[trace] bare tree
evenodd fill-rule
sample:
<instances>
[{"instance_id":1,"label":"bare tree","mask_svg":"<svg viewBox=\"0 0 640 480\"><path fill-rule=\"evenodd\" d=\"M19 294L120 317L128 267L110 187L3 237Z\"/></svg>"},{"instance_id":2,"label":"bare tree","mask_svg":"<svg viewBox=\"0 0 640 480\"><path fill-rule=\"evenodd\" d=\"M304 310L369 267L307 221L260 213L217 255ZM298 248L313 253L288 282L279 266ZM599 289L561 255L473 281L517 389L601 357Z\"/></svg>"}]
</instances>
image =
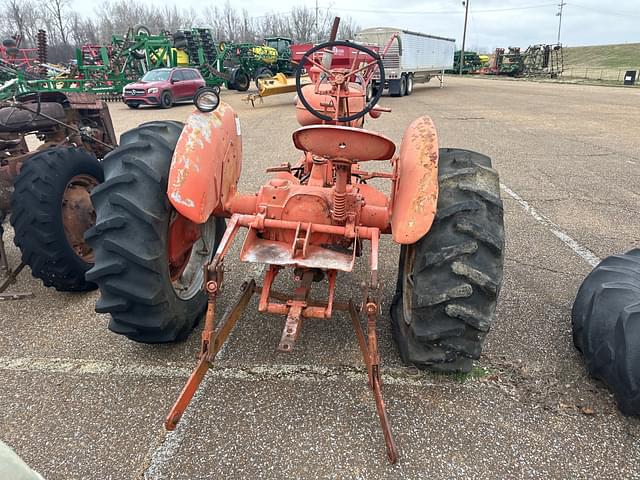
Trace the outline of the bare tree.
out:
<instances>
[{"instance_id":1,"label":"bare tree","mask_svg":"<svg viewBox=\"0 0 640 480\"><path fill-rule=\"evenodd\" d=\"M292 38L296 42L327 41L334 14L328 10L322 9L316 18L316 10L305 6L294 6L288 14L271 12L259 17L252 17L246 9L239 11L227 0L223 6L211 5L196 10L183 8L173 5L164 5L160 8L155 5L143 3L139 0L106 0L96 7L94 15L85 18L71 9L71 0L0 0L0 33L6 37L16 34L23 36L23 46L35 46L37 33L40 28L48 31L50 57L59 56L61 61L73 55L73 45L110 43L114 34L125 35L134 25L145 25L155 34L165 31L173 32L198 26L210 28L215 41L229 41L259 43L266 37L279 36ZM346 17L341 20L339 38L352 40L359 28L353 19Z\"/></svg>"},{"instance_id":2,"label":"bare tree","mask_svg":"<svg viewBox=\"0 0 640 480\"><path fill-rule=\"evenodd\" d=\"M40 4L46 15L47 23L53 28L51 28L59 38L62 44L67 45L68 43L68 37L69 21L68 8L71 4L71 0L41 0Z\"/></svg>"},{"instance_id":3,"label":"bare tree","mask_svg":"<svg viewBox=\"0 0 640 480\"><path fill-rule=\"evenodd\" d=\"M240 24L240 19L237 12L230 4L229 0L227 0L222 11L222 17L224 28L225 39L228 40L235 41L238 36L238 32Z\"/></svg>"},{"instance_id":4,"label":"bare tree","mask_svg":"<svg viewBox=\"0 0 640 480\"><path fill-rule=\"evenodd\" d=\"M316 33L316 16L314 10L305 6L297 6L292 8L290 17L292 34L297 40L305 42L314 40L314 37Z\"/></svg>"}]
</instances>

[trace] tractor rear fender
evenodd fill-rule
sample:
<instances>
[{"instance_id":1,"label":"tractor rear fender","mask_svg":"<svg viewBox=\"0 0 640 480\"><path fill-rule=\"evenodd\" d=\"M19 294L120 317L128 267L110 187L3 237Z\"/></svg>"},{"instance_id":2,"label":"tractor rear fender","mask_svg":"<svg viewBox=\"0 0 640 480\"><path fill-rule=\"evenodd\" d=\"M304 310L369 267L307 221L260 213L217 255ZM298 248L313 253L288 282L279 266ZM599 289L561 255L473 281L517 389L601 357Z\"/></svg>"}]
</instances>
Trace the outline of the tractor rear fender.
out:
<instances>
[{"instance_id":1,"label":"tractor rear fender","mask_svg":"<svg viewBox=\"0 0 640 480\"><path fill-rule=\"evenodd\" d=\"M239 119L231 107L222 102L214 112L206 113L195 110L188 118L175 149L169 174L167 193L171 203L181 215L198 224L204 224L213 213L224 215L226 205L235 194L241 170L242 144Z\"/></svg>"},{"instance_id":2,"label":"tractor rear fender","mask_svg":"<svg viewBox=\"0 0 640 480\"><path fill-rule=\"evenodd\" d=\"M391 216L391 228L394 241L401 244L413 244L425 235L430 229L436 213L438 194L438 143L437 134L432 120L426 115L415 120L405 131L401 145L396 171L398 176L395 188Z\"/></svg>"}]
</instances>

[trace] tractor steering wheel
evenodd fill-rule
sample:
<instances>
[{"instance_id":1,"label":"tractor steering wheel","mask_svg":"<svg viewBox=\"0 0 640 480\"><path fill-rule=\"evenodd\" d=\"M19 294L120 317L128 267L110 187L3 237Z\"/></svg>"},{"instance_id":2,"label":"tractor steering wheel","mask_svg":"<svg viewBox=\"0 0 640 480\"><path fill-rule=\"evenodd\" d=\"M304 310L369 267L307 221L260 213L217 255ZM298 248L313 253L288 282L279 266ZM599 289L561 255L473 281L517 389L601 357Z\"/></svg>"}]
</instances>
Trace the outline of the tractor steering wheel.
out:
<instances>
[{"instance_id":1,"label":"tractor steering wheel","mask_svg":"<svg viewBox=\"0 0 640 480\"><path fill-rule=\"evenodd\" d=\"M365 78L365 82L371 81L376 68L379 68L380 84L384 86L384 67L381 57L373 51L361 45L345 41L333 41L317 45L306 52L298 64L296 70L296 91L301 102L308 111L316 117L325 121L335 121L339 123L348 123L363 117L376 105L382 94L383 88L378 88L375 94L366 104L362 111L347 116L334 118L318 111L312 107L304 96L301 83L301 77L304 66L307 62L321 70L327 82L337 88L336 115L339 107L340 91L344 83L348 82L351 77L358 74ZM352 48L368 55L373 61L361 67L357 66L351 71L345 72L341 69L328 69L313 59L313 53L334 47L341 47ZM345 94L344 98L348 98Z\"/></svg>"}]
</instances>

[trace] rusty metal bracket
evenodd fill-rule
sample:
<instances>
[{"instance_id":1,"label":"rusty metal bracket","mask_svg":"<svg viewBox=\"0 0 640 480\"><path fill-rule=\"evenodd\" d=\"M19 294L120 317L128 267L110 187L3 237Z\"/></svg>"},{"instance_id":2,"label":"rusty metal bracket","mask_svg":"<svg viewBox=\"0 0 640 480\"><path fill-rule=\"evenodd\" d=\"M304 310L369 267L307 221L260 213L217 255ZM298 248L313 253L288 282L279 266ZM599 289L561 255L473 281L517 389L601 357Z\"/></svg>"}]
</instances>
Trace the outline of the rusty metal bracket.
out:
<instances>
[{"instance_id":1,"label":"rusty metal bracket","mask_svg":"<svg viewBox=\"0 0 640 480\"><path fill-rule=\"evenodd\" d=\"M0 283L0 301L18 300L26 298L31 298L35 295L31 292L9 293L4 293L8 287L16 283L17 277L26 265L23 261L20 263L17 268L12 269L9 264L3 237L2 226L0 222L0 275L5 277Z\"/></svg>"},{"instance_id":2,"label":"rusty metal bracket","mask_svg":"<svg viewBox=\"0 0 640 480\"><path fill-rule=\"evenodd\" d=\"M379 364L379 357L377 345L376 322L376 318L378 307L375 302L369 301L364 308L367 315L367 338L366 340L361 326L358 312L352 302L349 302L349 312L363 358L367 367L368 379L368 383L374 396L377 411L385 441L386 451L388 460L392 464L396 463L398 456L383 398L381 388L381 380Z\"/></svg>"},{"instance_id":3,"label":"rusty metal bracket","mask_svg":"<svg viewBox=\"0 0 640 480\"><path fill-rule=\"evenodd\" d=\"M18 300L26 298L33 298L34 294L31 292L9 293L4 293L8 287L16 282L17 277L26 265L22 261L15 270L12 269L7 266L5 272L6 275L4 279L0 284L0 301ZM4 267L6 258L3 243L0 246L3 268Z\"/></svg>"},{"instance_id":4,"label":"rusty metal bracket","mask_svg":"<svg viewBox=\"0 0 640 480\"><path fill-rule=\"evenodd\" d=\"M181 392L179 396L165 420L165 428L170 431L175 429L213 361L244 310L250 299L257 290L255 280L243 283L242 293L234 305L221 320L219 329L215 330L215 302L217 290L209 293L209 299L205 322L205 326L202 336L201 350L198 363Z\"/></svg>"}]
</instances>

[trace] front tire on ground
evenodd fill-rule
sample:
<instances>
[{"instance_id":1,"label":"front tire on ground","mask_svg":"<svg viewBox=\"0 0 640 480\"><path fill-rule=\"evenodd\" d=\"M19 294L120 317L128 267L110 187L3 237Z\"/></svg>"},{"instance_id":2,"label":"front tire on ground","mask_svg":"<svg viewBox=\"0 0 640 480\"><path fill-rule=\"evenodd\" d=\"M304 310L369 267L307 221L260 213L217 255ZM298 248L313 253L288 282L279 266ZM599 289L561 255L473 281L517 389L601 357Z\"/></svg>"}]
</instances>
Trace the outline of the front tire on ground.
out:
<instances>
[{"instance_id":1,"label":"front tire on ground","mask_svg":"<svg viewBox=\"0 0 640 480\"><path fill-rule=\"evenodd\" d=\"M439 163L439 191L436 217L430 231L414 245L402 245L396 292L391 307L392 331L404 362L444 372L470 372L474 360L479 359L486 334L491 326L502 281L504 240L503 209L497 172L491 168L489 157L470 151L454 149L441 149Z\"/></svg>"},{"instance_id":2,"label":"front tire on ground","mask_svg":"<svg viewBox=\"0 0 640 480\"><path fill-rule=\"evenodd\" d=\"M605 383L613 391L621 411L630 415L640 415L640 249L634 249L623 255L617 255L606 258L589 274L582 284L577 294L572 310L572 324L574 344L583 354L589 374Z\"/></svg>"},{"instance_id":3,"label":"front tire on ground","mask_svg":"<svg viewBox=\"0 0 640 480\"><path fill-rule=\"evenodd\" d=\"M175 342L186 337L196 324L206 305L206 296L203 290L203 265L210 260L224 231L224 220L213 217L200 229L201 237L187 253L184 264L171 265L169 261L169 235L170 227L178 215L168 200L166 193L168 176L173 153L183 125L174 121L146 123L121 135L121 146L108 155L104 161L106 181L91 194L97 213L96 225L85 235L95 251L95 265L87 274L87 278L98 283L101 295L96 305L96 312L111 314L109 329L133 340L148 343Z\"/></svg>"},{"instance_id":4,"label":"front tire on ground","mask_svg":"<svg viewBox=\"0 0 640 480\"><path fill-rule=\"evenodd\" d=\"M173 103L173 98L171 92L167 91L164 91L161 96L160 103L161 107L165 109L172 107Z\"/></svg>"},{"instance_id":5,"label":"front tire on ground","mask_svg":"<svg viewBox=\"0 0 640 480\"><path fill-rule=\"evenodd\" d=\"M414 79L412 74L408 74L406 78L406 84L405 95L409 96L410 95L411 95L413 90L414 84Z\"/></svg>"},{"instance_id":6,"label":"front tire on ground","mask_svg":"<svg viewBox=\"0 0 640 480\"><path fill-rule=\"evenodd\" d=\"M96 285L85 280L85 274L92 266L93 252L83 239L84 232L95 223L95 213L88 193L103 181L102 165L93 155L82 149L73 148L52 148L36 154L24 163L16 180L11 202L12 207L11 222L15 232L14 241L21 251L23 262L31 268L33 276L42 280L44 285L60 291L86 291L95 289Z\"/></svg>"}]
</instances>

